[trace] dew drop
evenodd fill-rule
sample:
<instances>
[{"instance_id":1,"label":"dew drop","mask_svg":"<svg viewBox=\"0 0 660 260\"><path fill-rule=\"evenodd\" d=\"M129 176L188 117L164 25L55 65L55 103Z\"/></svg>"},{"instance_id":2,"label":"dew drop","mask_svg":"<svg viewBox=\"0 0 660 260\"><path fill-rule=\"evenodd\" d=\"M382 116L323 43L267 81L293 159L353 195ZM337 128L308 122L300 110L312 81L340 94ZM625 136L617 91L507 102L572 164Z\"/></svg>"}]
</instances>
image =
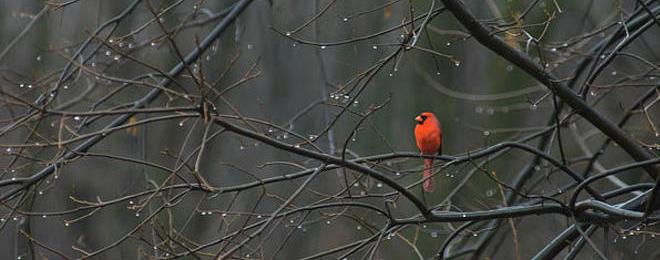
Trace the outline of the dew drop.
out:
<instances>
[{"instance_id":1,"label":"dew drop","mask_svg":"<svg viewBox=\"0 0 660 260\"><path fill-rule=\"evenodd\" d=\"M76 121L80 121L81 119L81 117L79 116L74 116L73 120L74 119Z\"/></svg>"},{"instance_id":2,"label":"dew drop","mask_svg":"<svg viewBox=\"0 0 660 260\"><path fill-rule=\"evenodd\" d=\"M461 64L461 62L457 60L453 62L454 64L454 66L459 67Z\"/></svg>"},{"instance_id":3,"label":"dew drop","mask_svg":"<svg viewBox=\"0 0 660 260\"><path fill-rule=\"evenodd\" d=\"M378 48L375 44L374 46L373 44L372 49L377 50Z\"/></svg>"},{"instance_id":4,"label":"dew drop","mask_svg":"<svg viewBox=\"0 0 660 260\"><path fill-rule=\"evenodd\" d=\"M381 183L377 183L376 186L378 188L382 188L383 186L383 184Z\"/></svg>"},{"instance_id":5,"label":"dew drop","mask_svg":"<svg viewBox=\"0 0 660 260\"><path fill-rule=\"evenodd\" d=\"M486 196L488 197L492 197L494 195L494 191L493 189L490 189L486 190Z\"/></svg>"},{"instance_id":6,"label":"dew drop","mask_svg":"<svg viewBox=\"0 0 660 260\"><path fill-rule=\"evenodd\" d=\"M342 20L344 21L342 22L348 22L349 20L349 18L348 17L344 17Z\"/></svg>"},{"instance_id":7,"label":"dew drop","mask_svg":"<svg viewBox=\"0 0 660 260\"><path fill-rule=\"evenodd\" d=\"M319 47L322 49L326 49L328 47L324 45L323 45Z\"/></svg>"},{"instance_id":8,"label":"dew drop","mask_svg":"<svg viewBox=\"0 0 660 260\"><path fill-rule=\"evenodd\" d=\"M285 35L287 36L291 36L291 32L286 32Z\"/></svg>"},{"instance_id":9,"label":"dew drop","mask_svg":"<svg viewBox=\"0 0 660 260\"><path fill-rule=\"evenodd\" d=\"M109 56L113 53L109 50L106 50L105 53L106 56Z\"/></svg>"},{"instance_id":10,"label":"dew drop","mask_svg":"<svg viewBox=\"0 0 660 260\"><path fill-rule=\"evenodd\" d=\"M617 75L617 71L612 71L611 74L612 76L616 76Z\"/></svg>"},{"instance_id":11,"label":"dew drop","mask_svg":"<svg viewBox=\"0 0 660 260\"><path fill-rule=\"evenodd\" d=\"M39 61L37 62L41 61L41 56L36 56L36 61Z\"/></svg>"}]
</instances>

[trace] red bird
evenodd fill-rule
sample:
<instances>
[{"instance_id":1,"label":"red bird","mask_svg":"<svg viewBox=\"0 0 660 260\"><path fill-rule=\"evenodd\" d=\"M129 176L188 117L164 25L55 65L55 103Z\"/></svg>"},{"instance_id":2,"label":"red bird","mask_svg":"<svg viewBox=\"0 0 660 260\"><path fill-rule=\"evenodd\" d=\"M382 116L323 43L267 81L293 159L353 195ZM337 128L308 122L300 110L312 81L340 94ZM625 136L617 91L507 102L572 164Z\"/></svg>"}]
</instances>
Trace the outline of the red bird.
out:
<instances>
[{"instance_id":1,"label":"red bird","mask_svg":"<svg viewBox=\"0 0 660 260\"><path fill-rule=\"evenodd\" d=\"M422 154L427 155L432 155L441 154L442 150L442 133L439 122L434 114L430 112L423 112L414 119L417 121L414 131L416 143ZM434 192L434 182L433 178L427 178L432 175L433 169L433 159L424 159L424 164L423 177L427 179L423 182L423 190L426 192Z\"/></svg>"}]
</instances>

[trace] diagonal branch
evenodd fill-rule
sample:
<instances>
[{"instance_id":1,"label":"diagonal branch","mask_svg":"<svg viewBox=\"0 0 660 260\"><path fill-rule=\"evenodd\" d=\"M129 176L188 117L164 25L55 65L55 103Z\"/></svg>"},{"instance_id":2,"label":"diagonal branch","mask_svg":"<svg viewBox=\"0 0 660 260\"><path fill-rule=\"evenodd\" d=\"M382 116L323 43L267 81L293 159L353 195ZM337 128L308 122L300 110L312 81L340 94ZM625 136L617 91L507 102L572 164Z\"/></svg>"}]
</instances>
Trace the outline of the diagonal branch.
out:
<instances>
[{"instance_id":1,"label":"diagonal branch","mask_svg":"<svg viewBox=\"0 0 660 260\"><path fill-rule=\"evenodd\" d=\"M162 88L172 82L172 79L180 75L184 68L198 59L202 54L233 22L253 0L242 0L236 4L229 14L214 27L203 40L198 47L194 49L180 62L168 72L168 77L164 79L159 83L158 87L153 89L140 99L134 102L131 108L136 109L142 108L146 106L158 97L162 92ZM106 137L103 135L96 135L81 144L65 154L58 160L31 176L20 186L0 195L0 201L4 201L13 196L22 190L38 182L52 173L65 162L78 157ZM110 123L104 129L112 128L123 124L136 113L130 112L119 116Z\"/></svg>"},{"instance_id":2,"label":"diagonal branch","mask_svg":"<svg viewBox=\"0 0 660 260\"><path fill-rule=\"evenodd\" d=\"M525 54L515 49L510 47L502 40L496 36L491 34L491 30L478 21L474 15L467 9L461 1L457 0L442 0L445 6L468 31L483 45L496 53L505 59L516 65L550 89L564 102L571 106L575 111L623 148L631 157L637 161L647 161L656 157L637 144L634 139L614 123L592 108L564 84L563 84L541 66L533 61ZM648 165L643 168L654 180L660 175L660 167L653 165Z\"/></svg>"}]
</instances>

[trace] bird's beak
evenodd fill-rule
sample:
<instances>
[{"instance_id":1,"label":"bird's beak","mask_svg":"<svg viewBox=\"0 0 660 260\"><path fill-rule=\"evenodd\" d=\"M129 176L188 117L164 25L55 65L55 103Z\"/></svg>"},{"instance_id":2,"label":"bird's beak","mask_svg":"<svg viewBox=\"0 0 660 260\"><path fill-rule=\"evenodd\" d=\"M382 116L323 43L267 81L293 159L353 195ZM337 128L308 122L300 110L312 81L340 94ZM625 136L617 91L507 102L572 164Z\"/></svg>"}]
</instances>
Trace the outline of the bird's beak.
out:
<instances>
[{"instance_id":1,"label":"bird's beak","mask_svg":"<svg viewBox=\"0 0 660 260\"><path fill-rule=\"evenodd\" d=\"M417 116L415 119L415 121L416 121L421 124L423 122L423 118L422 120L421 116Z\"/></svg>"}]
</instances>

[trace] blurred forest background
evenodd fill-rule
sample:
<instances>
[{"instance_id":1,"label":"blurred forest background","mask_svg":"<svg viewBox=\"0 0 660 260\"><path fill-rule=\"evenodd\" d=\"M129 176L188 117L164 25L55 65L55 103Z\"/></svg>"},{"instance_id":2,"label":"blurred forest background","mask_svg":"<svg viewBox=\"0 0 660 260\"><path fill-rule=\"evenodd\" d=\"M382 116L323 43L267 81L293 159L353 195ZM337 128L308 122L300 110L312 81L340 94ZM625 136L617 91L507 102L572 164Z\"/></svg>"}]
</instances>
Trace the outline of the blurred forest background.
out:
<instances>
[{"instance_id":1,"label":"blurred forest background","mask_svg":"<svg viewBox=\"0 0 660 260\"><path fill-rule=\"evenodd\" d=\"M444 6L444 0L256 0L252 1L156 0L88 0L22 1L0 0L0 259L300 259L429 259L433 257L467 259L600 259L659 259L657 216L638 208L592 222L565 205L553 212L473 217L472 213L501 208L568 204L578 182L563 172L571 170L584 178L640 160L603 132L522 67L483 45ZM657 159L659 138L660 1L464 0L465 7L510 48L527 57L572 90L597 113L615 123L629 115L621 128L638 147ZM436 192L422 194L419 182L423 165L413 138L414 118L422 111L433 111L442 123L444 155L437 160ZM603 203L613 209L652 193L655 181L643 168L633 168L589 184L598 194L612 193ZM527 151L500 145L504 143L523 143L560 163L561 167ZM576 199L589 202L594 196L583 190ZM441 217L463 213L469 222ZM427 215L411 196L435 212ZM485 149L493 153L471 157ZM563 234L580 231L568 239ZM588 214L600 214L590 207Z\"/></svg>"}]
</instances>

